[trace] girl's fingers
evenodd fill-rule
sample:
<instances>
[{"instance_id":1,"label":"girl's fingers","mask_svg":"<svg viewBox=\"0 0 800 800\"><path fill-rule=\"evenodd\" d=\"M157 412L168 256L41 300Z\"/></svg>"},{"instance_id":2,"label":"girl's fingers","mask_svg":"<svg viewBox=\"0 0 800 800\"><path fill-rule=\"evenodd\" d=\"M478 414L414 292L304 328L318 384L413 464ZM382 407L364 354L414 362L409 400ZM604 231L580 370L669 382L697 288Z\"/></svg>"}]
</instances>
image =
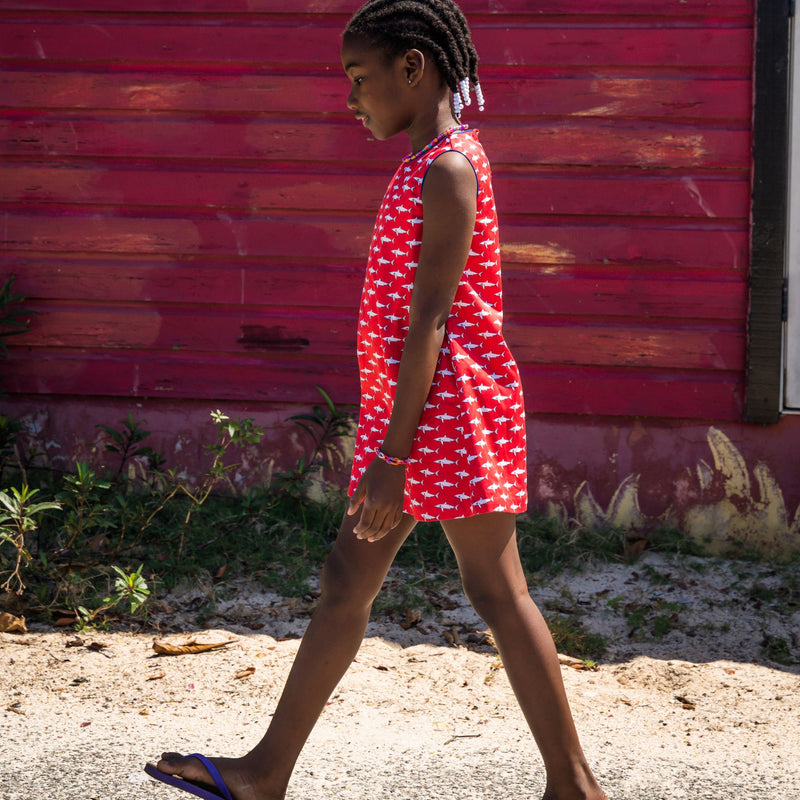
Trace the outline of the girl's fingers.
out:
<instances>
[{"instance_id":1,"label":"girl's fingers","mask_svg":"<svg viewBox=\"0 0 800 800\"><path fill-rule=\"evenodd\" d=\"M375 514L374 510L365 503L361 509L361 516L353 530L354 534L360 539L366 538L368 537L364 534L369 532L372 528Z\"/></svg>"},{"instance_id":2,"label":"girl's fingers","mask_svg":"<svg viewBox=\"0 0 800 800\"><path fill-rule=\"evenodd\" d=\"M378 541L388 534L394 526L390 524L391 515L386 515L379 526L375 526L375 529L373 533L367 537L369 542L374 542Z\"/></svg>"},{"instance_id":3,"label":"girl's fingers","mask_svg":"<svg viewBox=\"0 0 800 800\"><path fill-rule=\"evenodd\" d=\"M370 541L376 541L382 538L388 533L398 524L399 520L395 522L397 514L390 511L388 512L379 507L373 507L365 503L362 509L362 514L361 518L355 527L354 532L358 538Z\"/></svg>"},{"instance_id":4,"label":"girl's fingers","mask_svg":"<svg viewBox=\"0 0 800 800\"><path fill-rule=\"evenodd\" d=\"M358 510L364 500L365 491L362 487L362 483L360 481L349 501L346 512L350 516L354 515Z\"/></svg>"}]
</instances>

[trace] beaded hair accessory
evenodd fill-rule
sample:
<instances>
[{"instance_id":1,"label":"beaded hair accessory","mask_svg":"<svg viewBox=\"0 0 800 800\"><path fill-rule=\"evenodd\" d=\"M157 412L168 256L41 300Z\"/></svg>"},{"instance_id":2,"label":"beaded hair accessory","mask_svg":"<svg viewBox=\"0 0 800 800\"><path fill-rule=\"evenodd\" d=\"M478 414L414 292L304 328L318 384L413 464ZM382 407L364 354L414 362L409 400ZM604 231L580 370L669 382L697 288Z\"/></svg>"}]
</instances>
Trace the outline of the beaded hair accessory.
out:
<instances>
[{"instance_id":1,"label":"beaded hair accessory","mask_svg":"<svg viewBox=\"0 0 800 800\"><path fill-rule=\"evenodd\" d=\"M453 105L456 118L460 117L463 108L471 104L470 85L470 78L466 77L459 81L458 91L453 93ZM485 100L480 83L476 82L474 86L476 102L478 106L479 111L483 111L485 107Z\"/></svg>"}]
</instances>

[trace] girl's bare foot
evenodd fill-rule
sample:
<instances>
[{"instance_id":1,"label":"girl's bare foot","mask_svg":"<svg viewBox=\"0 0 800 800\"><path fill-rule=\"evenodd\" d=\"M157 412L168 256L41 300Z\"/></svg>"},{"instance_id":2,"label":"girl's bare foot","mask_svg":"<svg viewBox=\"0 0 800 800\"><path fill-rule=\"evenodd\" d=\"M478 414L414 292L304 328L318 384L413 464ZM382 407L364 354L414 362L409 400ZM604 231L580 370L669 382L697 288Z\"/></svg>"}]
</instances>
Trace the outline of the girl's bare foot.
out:
<instances>
[{"instance_id":1,"label":"girl's bare foot","mask_svg":"<svg viewBox=\"0 0 800 800\"><path fill-rule=\"evenodd\" d=\"M283 800L284 794L275 792L244 758L239 759L227 758L211 758L210 760L219 772L234 800ZM177 753L163 753L161 759L156 766L158 770L166 774L180 777L186 780L214 790L215 782L202 762L191 756L183 756Z\"/></svg>"}]
</instances>

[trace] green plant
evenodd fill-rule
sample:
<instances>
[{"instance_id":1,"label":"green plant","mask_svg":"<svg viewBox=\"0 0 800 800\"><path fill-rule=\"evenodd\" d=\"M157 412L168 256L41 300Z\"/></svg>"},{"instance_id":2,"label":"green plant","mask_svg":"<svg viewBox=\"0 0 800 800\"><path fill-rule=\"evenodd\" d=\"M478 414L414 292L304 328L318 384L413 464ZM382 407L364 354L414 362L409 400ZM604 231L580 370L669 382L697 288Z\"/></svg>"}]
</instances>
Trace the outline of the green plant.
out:
<instances>
[{"instance_id":1,"label":"green plant","mask_svg":"<svg viewBox=\"0 0 800 800\"><path fill-rule=\"evenodd\" d=\"M573 657L594 662L600 658L606 651L608 644L606 638L600 634L596 634L587 630L580 621L573 616L553 615L547 617L546 621L552 635L558 651Z\"/></svg>"},{"instance_id":2,"label":"green plant","mask_svg":"<svg viewBox=\"0 0 800 800\"><path fill-rule=\"evenodd\" d=\"M523 566L530 579L538 573L556 574L566 568L579 569L594 560L622 560L625 555L627 533L622 529L605 526L597 529L569 523L556 517L537 512L530 512L518 518L517 527L518 545Z\"/></svg>"},{"instance_id":3,"label":"green plant","mask_svg":"<svg viewBox=\"0 0 800 800\"><path fill-rule=\"evenodd\" d=\"M62 521L62 528L65 535L64 547L68 550L84 540L96 529L108 526L110 516L106 501L111 487L111 482L102 479L84 462L75 462L75 474L67 474L64 478L65 489L57 494L57 498L61 503L64 510Z\"/></svg>"},{"instance_id":4,"label":"green plant","mask_svg":"<svg viewBox=\"0 0 800 800\"><path fill-rule=\"evenodd\" d=\"M409 611L417 611L421 613L430 613L435 609L426 597L423 586L428 582L424 575L415 578L408 574L400 574L397 579L388 580L373 604L371 615L372 619L397 616L402 617Z\"/></svg>"},{"instance_id":5,"label":"green plant","mask_svg":"<svg viewBox=\"0 0 800 800\"><path fill-rule=\"evenodd\" d=\"M11 486L10 493L0 490L0 502L6 511L0 514L0 544L9 543L15 549L15 562L8 577L0 587L6 591L21 594L25 587L22 577L22 569L31 562L28 540L38 525L38 517L45 512L60 509L60 504L53 502L32 502L34 497L38 493L38 489L30 489L26 484L20 489Z\"/></svg>"},{"instance_id":6,"label":"green plant","mask_svg":"<svg viewBox=\"0 0 800 800\"><path fill-rule=\"evenodd\" d=\"M790 648L788 641L783 637L765 634L762 644L762 653L768 659L784 666L792 666L798 663Z\"/></svg>"},{"instance_id":7,"label":"green plant","mask_svg":"<svg viewBox=\"0 0 800 800\"><path fill-rule=\"evenodd\" d=\"M184 494L190 501L181 529L178 557L182 554L188 524L194 511L205 503L212 491L219 482L225 482L230 488L234 488L229 478L229 473L237 467L238 463L225 464L225 456L230 447L241 447L248 444L258 443L263 435L263 429L255 425L253 418L233 420L217 409L210 414L216 427L217 437L215 442L205 447L206 452L212 455L212 463L199 487L194 491L179 481L161 504L148 519L148 525L155 513L161 510L166 502L180 492Z\"/></svg>"},{"instance_id":8,"label":"green plant","mask_svg":"<svg viewBox=\"0 0 800 800\"><path fill-rule=\"evenodd\" d=\"M102 510L117 516L119 533L113 552L119 553L137 546L165 511L173 518L179 511L178 499L186 500L178 525L180 532L176 558L180 558L184 548L186 533L195 512L204 505L214 490L222 484L236 492L228 474L237 467L239 463L226 463L228 450L259 442L264 432L251 418L233 420L218 409L210 413L216 429L216 440L203 448L213 459L198 485L192 485L182 476L173 470L162 471L164 455L141 443L151 434L129 415L119 430L103 425L98 426L112 438L105 448L119 455L120 463L114 481L121 487L108 507ZM124 471L125 464L144 455L149 467ZM131 541L125 541L127 534L133 528L135 532Z\"/></svg>"},{"instance_id":9,"label":"green plant","mask_svg":"<svg viewBox=\"0 0 800 800\"><path fill-rule=\"evenodd\" d=\"M342 447L342 439L351 434L353 421L349 414L338 409L329 396L321 387L317 387L325 402L324 406L314 406L311 413L296 414L288 418L308 434L311 440L311 451L299 459L293 471L279 473L275 476L283 490L297 496L305 493L310 478L326 467L335 471L343 467L345 459Z\"/></svg>"},{"instance_id":10,"label":"green plant","mask_svg":"<svg viewBox=\"0 0 800 800\"><path fill-rule=\"evenodd\" d=\"M111 569L117 574L113 586L113 591L110 595L103 598L101 605L93 609L89 609L82 605L78 605L75 609L77 621L76 626L78 630L89 630L97 627L100 617L124 602L129 603L131 615L137 613L146 603L150 595L150 590L142 574L143 564L135 572L127 573L119 567L112 565Z\"/></svg>"},{"instance_id":11,"label":"green plant","mask_svg":"<svg viewBox=\"0 0 800 800\"><path fill-rule=\"evenodd\" d=\"M127 462L131 459L137 457L146 457L151 470L160 470L164 463L164 456L149 446L144 446L140 443L152 434L142 428L143 422L135 422L131 413L129 413L127 419L122 421L120 430L101 424L95 426L105 432L111 440L105 444L105 451L116 453L119 457L119 465L114 479L119 479Z\"/></svg>"},{"instance_id":12,"label":"green plant","mask_svg":"<svg viewBox=\"0 0 800 800\"><path fill-rule=\"evenodd\" d=\"M679 622L679 614L686 608L685 604L656 597L650 603L631 602L625 603L625 598L617 596L606 602L606 608L617 613L622 613L630 628L630 635L640 639L655 638L661 638L671 631Z\"/></svg>"}]
</instances>

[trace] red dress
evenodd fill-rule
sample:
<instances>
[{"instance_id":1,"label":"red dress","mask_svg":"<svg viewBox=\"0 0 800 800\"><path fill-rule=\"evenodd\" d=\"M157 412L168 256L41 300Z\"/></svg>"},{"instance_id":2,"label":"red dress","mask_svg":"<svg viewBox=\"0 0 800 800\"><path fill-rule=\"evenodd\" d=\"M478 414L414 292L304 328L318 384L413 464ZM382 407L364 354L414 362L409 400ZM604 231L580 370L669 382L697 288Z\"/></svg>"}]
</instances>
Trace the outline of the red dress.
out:
<instances>
[{"instance_id":1,"label":"red dress","mask_svg":"<svg viewBox=\"0 0 800 800\"><path fill-rule=\"evenodd\" d=\"M358 358L361 386L361 407L350 486L350 495L383 441L391 414L399 364L408 328L409 303L422 240L422 185L427 169L440 154L453 149L467 156L478 177L476 226L471 249L455 296L430 393L424 408L406 470L404 511L420 520L445 520L498 511L521 513L527 506L524 404L518 370L503 337L499 238L490 166L474 129L447 134L416 157L401 164L384 195L374 230L360 306L358 330Z\"/></svg>"}]
</instances>

